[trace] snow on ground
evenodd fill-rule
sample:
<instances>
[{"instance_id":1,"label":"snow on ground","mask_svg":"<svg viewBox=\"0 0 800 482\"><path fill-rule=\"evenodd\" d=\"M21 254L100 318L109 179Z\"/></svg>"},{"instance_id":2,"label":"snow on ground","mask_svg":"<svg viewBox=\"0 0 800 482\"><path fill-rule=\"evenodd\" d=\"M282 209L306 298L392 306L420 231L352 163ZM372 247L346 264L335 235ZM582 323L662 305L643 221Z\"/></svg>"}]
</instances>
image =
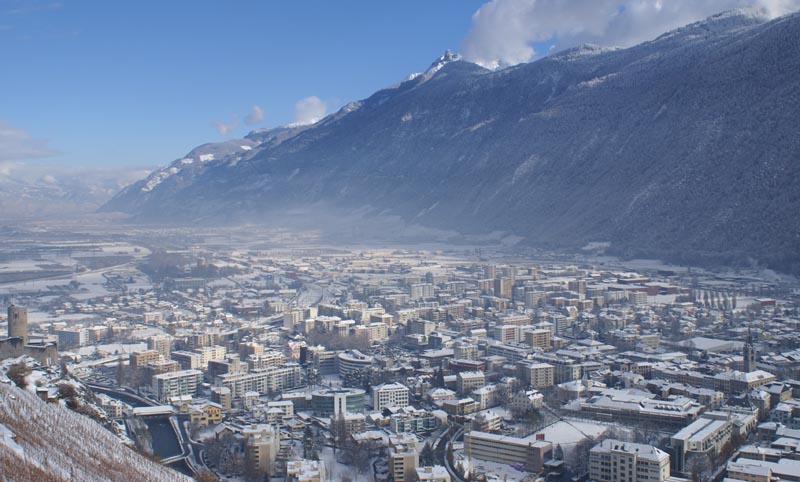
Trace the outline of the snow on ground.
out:
<instances>
[{"instance_id":1,"label":"snow on ground","mask_svg":"<svg viewBox=\"0 0 800 482\"><path fill-rule=\"evenodd\" d=\"M3 424L0 424L0 444L4 445L16 453L19 457L24 457L24 449L14 441L15 434Z\"/></svg>"},{"instance_id":2,"label":"snow on ground","mask_svg":"<svg viewBox=\"0 0 800 482\"><path fill-rule=\"evenodd\" d=\"M57 315L55 315L45 312L29 310L28 315L29 324L35 325L35 324L59 322L78 322L91 323L100 322L101 318L99 315L87 313L72 313Z\"/></svg>"},{"instance_id":3,"label":"snow on ground","mask_svg":"<svg viewBox=\"0 0 800 482\"><path fill-rule=\"evenodd\" d=\"M472 472L476 474L486 474L487 482L520 482L531 474L526 472L522 466L517 467L505 464L491 462L474 459L472 461Z\"/></svg>"},{"instance_id":4,"label":"snow on ground","mask_svg":"<svg viewBox=\"0 0 800 482\"><path fill-rule=\"evenodd\" d=\"M350 477L352 481L359 480L356 471L353 467L341 464L337 461L332 448L327 446L322 449L319 455L320 460L324 461L328 477L332 480L340 480L345 477Z\"/></svg>"},{"instance_id":5,"label":"snow on ground","mask_svg":"<svg viewBox=\"0 0 800 482\"><path fill-rule=\"evenodd\" d=\"M147 343L124 344L120 344L111 344L81 347L77 351L77 353L82 356L87 356L95 354L97 352L101 352L114 355L115 354L128 354L147 350Z\"/></svg>"},{"instance_id":6,"label":"snow on ground","mask_svg":"<svg viewBox=\"0 0 800 482\"><path fill-rule=\"evenodd\" d=\"M44 379L46 379L44 372L39 370L33 370L26 378L27 385L26 389L32 393L36 393L36 390L38 386L44 383Z\"/></svg>"},{"instance_id":7,"label":"snow on ground","mask_svg":"<svg viewBox=\"0 0 800 482\"><path fill-rule=\"evenodd\" d=\"M605 432L608 426L603 424L585 421L575 421L561 420L532 435L533 439L538 434L544 434L544 439L555 444L560 444L567 454L571 446L588 437L596 437Z\"/></svg>"}]
</instances>

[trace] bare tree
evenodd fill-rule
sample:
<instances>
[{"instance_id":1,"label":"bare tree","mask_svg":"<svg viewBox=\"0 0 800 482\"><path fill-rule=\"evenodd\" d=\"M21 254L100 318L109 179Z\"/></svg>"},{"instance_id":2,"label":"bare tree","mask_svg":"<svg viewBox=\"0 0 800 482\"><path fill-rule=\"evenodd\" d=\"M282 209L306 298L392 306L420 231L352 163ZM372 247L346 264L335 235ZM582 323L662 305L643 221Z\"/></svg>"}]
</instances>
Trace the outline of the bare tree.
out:
<instances>
[{"instance_id":1,"label":"bare tree","mask_svg":"<svg viewBox=\"0 0 800 482\"><path fill-rule=\"evenodd\" d=\"M693 454L688 458L686 465L686 471L690 476L690 480L693 482L704 482L710 479L713 469L712 461L710 459L708 455L702 454Z\"/></svg>"},{"instance_id":2,"label":"bare tree","mask_svg":"<svg viewBox=\"0 0 800 482\"><path fill-rule=\"evenodd\" d=\"M589 452L595 446L596 442L594 439L587 437L578 442L573 449L573 452L567 463L568 468L576 475L580 476L588 472Z\"/></svg>"}]
</instances>

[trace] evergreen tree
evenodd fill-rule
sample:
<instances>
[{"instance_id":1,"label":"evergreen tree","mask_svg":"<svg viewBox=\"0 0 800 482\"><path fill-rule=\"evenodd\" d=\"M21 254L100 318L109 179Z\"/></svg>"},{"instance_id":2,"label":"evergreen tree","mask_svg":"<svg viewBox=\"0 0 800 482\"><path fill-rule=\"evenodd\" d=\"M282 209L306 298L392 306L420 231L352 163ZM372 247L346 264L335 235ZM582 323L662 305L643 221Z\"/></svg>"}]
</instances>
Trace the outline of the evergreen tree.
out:
<instances>
[{"instance_id":1,"label":"evergreen tree","mask_svg":"<svg viewBox=\"0 0 800 482\"><path fill-rule=\"evenodd\" d=\"M314 440L313 433L309 424L305 429L303 439L303 458L310 460L315 460L316 452L314 446Z\"/></svg>"},{"instance_id":2,"label":"evergreen tree","mask_svg":"<svg viewBox=\"0 0 800 482\"><path fill-rule=\"evenodd\" d=\"M421 466L431 466L435 464L435 458L434 451L427 440L420 452L419 461Z\"/></svg>"},{"instance_id":3,"label":"evergreen tree","mask_svg":"<svg viewBox=\"0 0 800 482\"><path fill-rule=\"evenodd\" d=\"M442 367L441 369L441 365L437 370L435 376L434 386L437 388L444 388L445 386L445 382Z\"/></svg>"}]
</instances>

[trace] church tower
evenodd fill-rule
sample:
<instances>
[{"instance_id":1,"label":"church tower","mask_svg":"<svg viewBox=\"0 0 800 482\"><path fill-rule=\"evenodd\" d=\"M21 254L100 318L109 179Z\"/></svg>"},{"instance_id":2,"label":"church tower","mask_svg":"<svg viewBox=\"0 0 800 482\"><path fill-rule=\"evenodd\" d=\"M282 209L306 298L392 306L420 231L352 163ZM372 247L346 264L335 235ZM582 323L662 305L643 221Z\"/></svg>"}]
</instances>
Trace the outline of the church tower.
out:
<instances>
[{"instance_id":1,"label":"church tower","mask_svg":"<svg viewBox=\"0 0 800 482\"><path fill-rule=\"evenodd\" d=\"M743 349L743 371L747 373L751 372L756 370L756 354L750 329L748 329L748 336L745 345Z\"/></svg>"}]
</instances>

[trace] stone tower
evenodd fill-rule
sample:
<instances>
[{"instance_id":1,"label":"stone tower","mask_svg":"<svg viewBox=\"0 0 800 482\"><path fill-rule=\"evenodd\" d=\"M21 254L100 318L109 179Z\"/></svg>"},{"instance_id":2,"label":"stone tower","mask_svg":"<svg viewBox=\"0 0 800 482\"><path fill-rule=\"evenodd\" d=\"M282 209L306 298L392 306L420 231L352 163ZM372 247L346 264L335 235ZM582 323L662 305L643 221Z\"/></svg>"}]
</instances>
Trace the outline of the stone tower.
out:
<instances>
[{"instance_id":1,"label":"stone tower","mask_svg":"<svg viewBox=\"0 0 800 482\"><path fill-rule=\"evenodd\" d=\"M8 308L8 336L11 338L21 338L23 341L23 345L27 344L27 332L28 326L27 307L20 307L12 304Z\"/></svg>"}]
</instances>

